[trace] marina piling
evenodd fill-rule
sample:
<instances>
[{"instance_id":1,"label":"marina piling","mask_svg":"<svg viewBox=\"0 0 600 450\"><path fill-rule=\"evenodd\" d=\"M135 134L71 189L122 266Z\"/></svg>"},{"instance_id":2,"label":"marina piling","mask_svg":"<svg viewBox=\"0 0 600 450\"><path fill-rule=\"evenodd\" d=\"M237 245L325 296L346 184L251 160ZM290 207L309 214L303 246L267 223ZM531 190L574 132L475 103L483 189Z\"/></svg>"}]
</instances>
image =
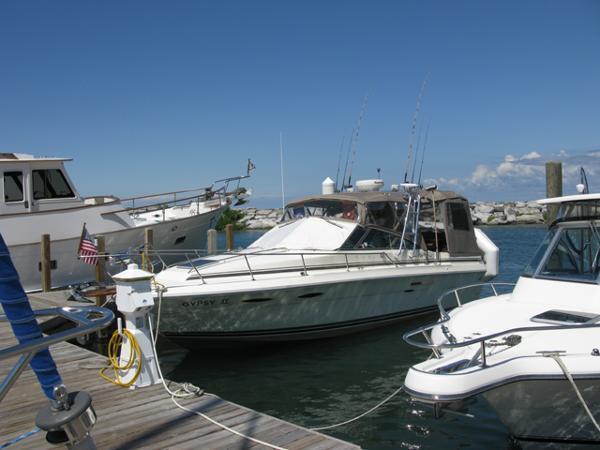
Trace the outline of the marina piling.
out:
<instances>
[{"instance_id":1,"label":"marina piling","mask_svg":"<svg viewBox=\"0 0 600 450\"><path fill-rule=\"evenodd\" d=\"M550 161L545 164L546 176L546 196L549 198L562 196L562 162ZM547 205L546 224L549 225L556 219L560 205Z\"/></svg>"},{"instance_id":2,"label":"marina piling","mask_svg":"<svg viewBox=\"0 0 600 450\"><path fill-rule=\"evenodd\" d=\"M212 255L217 253L217 231L214 229L209 229L207 233L207 253L208 255Z\"/></svg>"},{"instance_id":3,"label":"marina piling","mask_svg":"<svg viewBox=\"0 0 600 450\"><path fill-rule=\"evenodd\" d=\"M153 230L147 227L144 231L144 249L142 257L142 268L151 272L153 272L153 269L149 253L153 246Z\"/></svg>"},{"instance_id":4,"label":"marina piling","mask_svg":"<svg viewBox=\"0 0 600 450\"><path fill-rule=\"evenodd\" d=\"M230 251L234 249L234 228L233 224L227 224L225 228L226 236L226 250Z\"/></svg>"},{"instance_id":5,"label":"marina piling","mask_svg":"<svg viewBox=\"0 0 600 450\"><path fill-rule=\"evenodd\" d=\"M47 292L51 290L51 258L50 235L48 234L42 234L40 243L41 249L41 260L40 264L41 278L41 287L43 292Z\"/></svg>"},{"instance_id":6,"label":"marina piling","mask_svg":"<svg viewBox=\"0 0 600 450\"><path fill-rule=\"evenodd\" d=\"M106 250L105 245L105 240L104 236L100 235L96 237L96 245L99 257L97 263L95 267L95 277L97 282L101 285L104 285L106 273L105 268L106 261L104 255ZM106 300L106 295L101 295L96 298L96 306L100 306L104 304Z\"/></svg>"}]
</instances>

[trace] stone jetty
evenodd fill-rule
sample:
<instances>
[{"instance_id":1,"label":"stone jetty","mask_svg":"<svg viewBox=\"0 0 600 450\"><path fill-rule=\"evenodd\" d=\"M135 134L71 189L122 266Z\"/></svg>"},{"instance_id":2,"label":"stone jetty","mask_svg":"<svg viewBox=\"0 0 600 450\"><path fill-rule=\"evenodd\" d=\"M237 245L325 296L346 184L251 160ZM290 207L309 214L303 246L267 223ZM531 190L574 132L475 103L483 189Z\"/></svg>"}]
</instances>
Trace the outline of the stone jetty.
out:
<instances>
[{"instance_id":1,"label":"stone jetty","mask_svg":"<svg viewBox=\"0 0 600 450\"><path fill-rule=\"evenodd\" d=\"M472 220L475 225L511 225L540 224L544 223L545 206L540 205L532 201L508 201L506 202L475 202L470 205ZM238 208L244 215L239 221L240 225L248 230L267 229L273 228L282 217L282 208L266 209L251 208Z\"/></svg>"}]
</instances>

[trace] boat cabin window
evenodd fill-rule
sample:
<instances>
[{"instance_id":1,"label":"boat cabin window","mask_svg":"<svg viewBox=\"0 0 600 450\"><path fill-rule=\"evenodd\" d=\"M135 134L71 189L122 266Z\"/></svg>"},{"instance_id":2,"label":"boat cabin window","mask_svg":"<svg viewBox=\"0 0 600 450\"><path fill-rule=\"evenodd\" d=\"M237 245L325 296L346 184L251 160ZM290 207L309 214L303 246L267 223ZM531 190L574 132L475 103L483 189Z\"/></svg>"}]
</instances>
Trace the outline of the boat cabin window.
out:
<instances>
[{"instance_id":1,"label":"boat cabin window","mask_svg":"<svg viewBox=\"0 0 600 450\"><path fill-rule=\"evenodd\" d=\"M396 229L402 218L405 209L403 203L387 202L369 202L367 205L367 223L390 229Z\"/></svg>"},{"instance_id":2,"label":"boat cabin window","mask_svg":"<svg viewBox=\"0 0 600 450\"><path fill-rule=\"evenodd\" d=\"M585 219L600 218L600 201L588 200L578 202L568 202L561 205L558 215L558 218L563 220L583 218Z\"/></svg>"},{"instance_id":3,"label":"boat cabin window","mask_svg":"<svg viewBox=\"0 0 600 450\"><path fill-rule=\"evenodd\" d=\"M75 196L66 179L62 172L58 169L50 169L46 170L32 170L33 182L33 198L36 200L44 199L67 198L71 198Z\"/></svg>"},{"instance_id":4,"label":"boat cabin window","mask_svg":"<svg viewBox=\"0 0 600 450\"><path fill-rule=\"evenodd\" d=\"M450 227L455 230L467 231L470 230L470 221L468 216L470 213L466 202L448 202L447 204L448 222Z\"/></svg>"},{"instance_id":5,"label":"boat cabin window","mask_svg":"<svg viewBox=\"0 0 600 450\"><path fill-rule=\"evenodd\" d=\"M333 200L311 200L301 204L289 205L286 209L283 217L283 221L293 220L306 217L318 217L350 220L354 222L358 220L358 209L356 203L351 201Z\"/></svg>"},{"instance_id":6,"label":"boat cabin window","mask_svg":"<svg viewBox=\"0 0 600 450\"><path fill-rule=\"evenodd\" d=\"M367 225L366 227L361 226L357 226L340 248L340 250L356 250L395 249L399 248L401 233L395 232L388 230L377 228L373 225L371 226ZM412 242L407 234L404 242L412 248Z\"/></svg>"},{"instance_id":7,"label":"boat cabin window","mask_svg":"<svg viewBox=\"0 0 600 450\"><path fill-rule=\"evenodd\" d=\"M12 171L8 172L4 172L3 176L4 180L4 198L5 202L18 202L23 201L24 197L23 192L23 176L22 172Z\"/></svg>"},{"instance_id":8,"label":"boat cabin window","mask_svg":"<svg viewBox=\"0 0 600 450\"><path fill-rule=\"evenodd\" d=\"M571 281L596 282L598 276L600 264L600 234L593 226L588 225L581 227L571 227L562 229L559 236L555 241L554 246L540 268L538 273L539 277Z\"/></svg>"}]
</instances>

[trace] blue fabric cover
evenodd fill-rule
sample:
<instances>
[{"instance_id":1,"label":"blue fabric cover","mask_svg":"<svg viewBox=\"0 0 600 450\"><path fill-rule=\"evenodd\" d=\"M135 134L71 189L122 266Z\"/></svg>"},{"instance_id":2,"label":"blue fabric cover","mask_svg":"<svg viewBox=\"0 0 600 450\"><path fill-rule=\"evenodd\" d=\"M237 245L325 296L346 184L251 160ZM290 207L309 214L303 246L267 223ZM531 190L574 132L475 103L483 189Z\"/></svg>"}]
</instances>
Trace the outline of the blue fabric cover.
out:
<instances>
[{"instance_id":1,"label":"blue fabric cover","mask_svg":"<svg viewBox=\"0 0 600 450\"><path fill-rule=\"evenodd\" d=\"M24 343L41 338L42 334L28 299L20 282L18 274L13 264L6 243L0 233L0 302L16 337L20 343ZM30 365L37 377L46 396L50 399L54 399L53 388L63 383L49 350L45 349L38 352L31 361ZM35 270L33 266L31 270Z\"/></svg>"}]
</instances>

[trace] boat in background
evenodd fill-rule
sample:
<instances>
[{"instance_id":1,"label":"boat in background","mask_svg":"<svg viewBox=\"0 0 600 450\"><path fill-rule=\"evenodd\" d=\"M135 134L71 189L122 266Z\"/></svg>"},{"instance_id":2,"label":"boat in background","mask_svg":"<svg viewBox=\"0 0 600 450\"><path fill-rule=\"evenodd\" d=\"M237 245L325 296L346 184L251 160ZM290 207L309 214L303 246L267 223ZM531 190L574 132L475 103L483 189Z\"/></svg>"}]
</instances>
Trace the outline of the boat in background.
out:
<instances>
[{"instance_id":1,"label":"boat in background","mask_svg":"<svg viewBox=\"0 0 600 450\"><path fill-rule=\"evenodd\" d=\"M558 217L511 293L500 294L498 286L492 285L493 295L465 305L459 305L449 313L445 311L442 297L439 302L441 317L439 321L407 333L404 338L408 343L434 351L431 358L410 368L406 376L405 391L415 400L435 405L436 412L446 408L459 409L465 400L480 395L486 399L513 436L526 443L558 442L561 447L568 444L600 445L600 428L597 421L600 416L600 233L600 194L583 194L540 200L545 205L561 205ZM454 301L461 299L459 290L448 293ZM416 339L421 333L426 340Z\"/></svg>"},{"instance_id":2,"label":"boat in background","mask_svg":"<svg viewBox=\"0 0 600 450\"><path fill-rule=\"evenodd\" d=\"M49 234L51 239L51 276L53 288L94 280L94 267L78 260L79 243L84 225L91 236L103 235L107 254L122 255L124 260L132 253L139 253L144 243L144 232L148 229L153 231L153 248L158 251L167 250L161 257L166 264L175 263L181 256L180 249L205 248L207 230L214 227L223 211L232 203L247 196L246 190L240 186L240 181L249 175L220 180L218 189L214 184L209 187L121 199L113 196L81 197L64 167L65 158L38 157L13 153L0 153L0 167L2 198L0 205L0 222L3 234L24 287L28 291L40 290L41 286L40 242L42 234ZM120 259L116 257L107 261L106 268L112 272L122 269Z\"/></svg>"},{"instance_id":3,"label":"boat in background","mask_svg":"<svg viewBox=\"0 0 600 450\"><path fill-rule=\"evenodd\" d=\"M353 332L387 324L408 317L432 311L439 294L451 288L496 276L498 265L498 249L481 230L473 228L467 199L455 193L433 189L424 190L415 185L405 184L406 193L397 189L387 192L378 191L383 183L376 179L357 184L362 192L334 192L333 182L328 178L323 185L324 194L293 201L286 206L282 221L243 251L195 259L185 264L177 264L156 275L161 316L160 329L163 335L185 346L195 346L198 342L277 341L319 338Z\"/></svg>"}]
</instances>

